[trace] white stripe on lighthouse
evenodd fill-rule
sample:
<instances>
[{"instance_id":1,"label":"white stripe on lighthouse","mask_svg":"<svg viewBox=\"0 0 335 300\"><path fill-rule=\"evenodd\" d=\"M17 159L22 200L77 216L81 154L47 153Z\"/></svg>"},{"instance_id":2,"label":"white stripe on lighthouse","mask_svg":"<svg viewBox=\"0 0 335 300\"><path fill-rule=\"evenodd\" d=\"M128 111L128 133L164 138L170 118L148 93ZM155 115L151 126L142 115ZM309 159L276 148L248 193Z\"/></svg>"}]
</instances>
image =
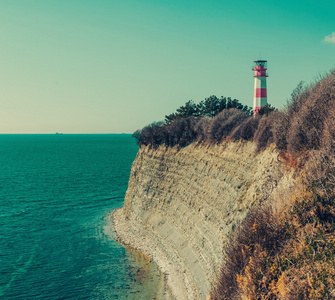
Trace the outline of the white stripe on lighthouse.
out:
<instances>
[{"instance_id":1,"label":"white stripe on lighthouse","mask_svg":"<svg viewBox=\"0 0 335 300\"><path fill-rule=\"evenodd\" d=\"M266 88L266 77L255 77L254 86L255 90L257 88Z\"/></svg>"}]
</instances>

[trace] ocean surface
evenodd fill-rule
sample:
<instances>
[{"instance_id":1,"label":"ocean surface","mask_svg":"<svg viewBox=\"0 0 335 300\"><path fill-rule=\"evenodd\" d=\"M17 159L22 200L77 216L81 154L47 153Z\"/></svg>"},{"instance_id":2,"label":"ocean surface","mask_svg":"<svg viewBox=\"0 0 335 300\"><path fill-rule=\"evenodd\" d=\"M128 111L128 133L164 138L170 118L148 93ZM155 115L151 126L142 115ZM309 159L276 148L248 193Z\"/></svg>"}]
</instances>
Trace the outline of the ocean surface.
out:
<instances>
[{"instance_id":1,"label":"ocean surface","mask_svg":"<svg viewBox=\"0 0 335 300\"><path fill-rule=\"evenodd\" d=\"M107 216L116 208L122 206L129 178L131 166L138 149L135 140L129 135L79 135L55 134L53 135L0 135L0 299L153 299L159 280L159 273L155 265L144 260L136 253L126 249L115 241L115 234Z\"/></svg>"}]
</instances>

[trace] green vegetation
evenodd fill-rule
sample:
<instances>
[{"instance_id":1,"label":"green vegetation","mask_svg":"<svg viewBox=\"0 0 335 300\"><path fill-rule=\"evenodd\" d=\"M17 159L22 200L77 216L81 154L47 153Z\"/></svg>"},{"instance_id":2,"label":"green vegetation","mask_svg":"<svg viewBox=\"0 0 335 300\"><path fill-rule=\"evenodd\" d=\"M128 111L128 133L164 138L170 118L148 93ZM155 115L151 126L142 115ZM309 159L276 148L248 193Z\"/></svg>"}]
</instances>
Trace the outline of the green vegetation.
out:
<instances>
[{"instance_id":1,"label":"green vegetation","mask_svg":"<svg viewBox=\"0 0 335 300\"><path fill-rule=\"evenodd\" d=\"M213 95L198 103L200 104L196 104L191 100L185 103L185 105L178 108L176 112L169 115L165 116L166 123L170 123L177 119L191 117L204 117L204 116L212 118L218 114L225 109L236 108L248 114L251 114L253 108L241 104L238 100L234 99L222 97L222 95L220 99L217 96Z\"/></svg>"},{"instance_id":2,"label":"green vegetation","mask_svg":"<svg viewBox=\"0 0 335 300\"><path fill-rule=\"evenodd\" d=\"M269 104L267 104L258 111L258 115L265 115L267 116L272 112L276 110L276 108L272 106L272 105L268 103Z\"/></svg>"},{"instance_id":3,"label":"green vegetation","mask_svg":"<svg viewBox=\"0 0 335 300\"><path fill-rule=\"evenodd\" d=\"M218 143L225 139L244 139L248 140L252 139L259 122L261 115L256 118L251 117L252 109L249 107L241 104L238 100L229 98L211 96L197 104L192 101L187 102L176 110L176 112L166 116L165 121L152 123L141 130L137 130L133 135L138 141L138 145L149 145L153 147L163 144L167 146L178 146L183 147L194 141L213 143ZM264 115L271 113L274 109L270 106L264 111Z\"/></svg>"}]
</instances>

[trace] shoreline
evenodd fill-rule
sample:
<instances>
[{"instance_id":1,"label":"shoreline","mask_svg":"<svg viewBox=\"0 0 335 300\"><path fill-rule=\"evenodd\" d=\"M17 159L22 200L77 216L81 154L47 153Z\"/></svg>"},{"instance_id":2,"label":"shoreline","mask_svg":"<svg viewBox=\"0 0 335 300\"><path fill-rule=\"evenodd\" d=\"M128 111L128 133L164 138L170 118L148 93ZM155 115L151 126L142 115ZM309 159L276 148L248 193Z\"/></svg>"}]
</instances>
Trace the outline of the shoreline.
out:
<instances>
[{"instance_id":1,"label":"shoreline","mask_svg":"<svg viewBox=\"0 0 335 300\"><path fill-rule=\"evenodd\" d=\"M121 245L125 247L131 257L132 261L133 268L136 270L133 276L133 287L125 298L125 299L129 300L133 299L134 300L162 299L167 299L164 297L165 291L165 282L164 277L157 264L153 261L144 253L129 246L123 245L121 242Z\"/></svg>"},{"instance_id":2,"label":"shoreline","mask_svg":"<svg viewBox=\"0 0 335 300\"><path fill-rule=\"evenodd\" d=\"M137 299L141 300L154 299L171 299L166 297L166 292L167 294L165 276L155 261L139 249L131 245L126 243L121 239L116 226L120 222L115 222L114 213L122 208L117 208L111 212L108 216L109 221L113 230L113 234L110 233L115 241L122 245L129 253L134 261L134 267L138 269L135 274L134 281L138 284L134 285L137 287L140 286L140 292L137 288L136 291L131 291L126 299Z\"/></svg>"},{"instance_id":3,"label":"shoreline","mask_svg":"<svg viewBox=\"0 0 335 300\"><path fill-rule=\"evenodd\" d=\"M157 237L149 236L150 232L145 230L145 226L139 222L135 222L131 219L126 219L122 207L113 211L110 215L110 220L113 226L117 236L116 241L118 242L128 249L138 251L155 263L160 271L161 280L160 285L157 290L157 299L164 299L168 300L175 299L198 299L194 288L187 271L180 266L171 263L165 252L157 244L165 242L162 240L157 240ZM147 235L143 233L147 231ZM176 252L173 256L177 256Z\"/></svg>"}]
</instances>

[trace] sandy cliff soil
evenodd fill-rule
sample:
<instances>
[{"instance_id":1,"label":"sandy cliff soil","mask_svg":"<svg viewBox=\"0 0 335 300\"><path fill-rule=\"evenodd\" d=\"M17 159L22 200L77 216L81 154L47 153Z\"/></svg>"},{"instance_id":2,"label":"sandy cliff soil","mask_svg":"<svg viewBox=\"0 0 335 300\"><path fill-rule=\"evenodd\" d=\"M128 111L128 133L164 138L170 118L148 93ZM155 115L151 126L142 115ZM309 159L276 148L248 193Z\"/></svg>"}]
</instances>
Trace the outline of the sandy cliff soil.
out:
<instances>
[{"instance_id":1,"label":"sandy cliff soil","mask_svg":"<svg viewBox=\"0 0 335 300\"><path fill-rule=\"evenodd\" d=\"M291 182L290 175L284 172L278 159L278 154L272 146L257 155L255 151L256 145L250 142L232 142L219 145L210 145L193 144L181 149L160 147L156 149L141 147L133 164L125 200L124 207L114 212L112 218L120 241L144 252L158 264L166 279L166 299L207 299L213 277L223 259L222 248L228 237L246 216L252 207L263 201L279 197L282 190Z\"/></svg>"}]
</instances>

